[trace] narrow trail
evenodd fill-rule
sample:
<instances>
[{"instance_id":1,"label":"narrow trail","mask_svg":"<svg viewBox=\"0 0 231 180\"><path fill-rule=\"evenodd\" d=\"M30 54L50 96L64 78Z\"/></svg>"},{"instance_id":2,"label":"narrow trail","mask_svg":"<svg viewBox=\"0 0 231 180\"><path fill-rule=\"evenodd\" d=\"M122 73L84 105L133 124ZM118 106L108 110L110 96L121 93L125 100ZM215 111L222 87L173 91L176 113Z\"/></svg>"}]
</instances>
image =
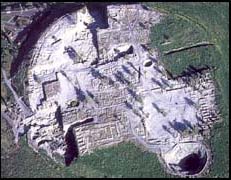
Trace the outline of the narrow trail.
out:
<instances>
[{"instance_id":1,"label":"narrow trail","mask_svg":"<svg viewBox=\"0 0 231 180\"><path fill-rule=\"evenodd\" d=\"M11 80L7 79L6 73L4 69L2 67L1 69L3 76L3 78L5 83L12 93L17 104L19 105L23 112L24 117L28 117L32 115L32 112L23 101L21 97L18 97L17 93L16 93L11 84Z\"/></svg>"},{"instance_id":2,"label":"narrow trail","mask_svg":"<svg viewBox=\"0 0 231 180\"><path fill-rule=\"evenodd\" d=\"M213 44L215 43L205 42L201 42L194 44L190 46L182 47L174 49L167 51L162 52L164 53L164 55L174 54L173 53L184 51L187 50L194 48L205 46L215 45Z\"/></svg>"}]
</instances>

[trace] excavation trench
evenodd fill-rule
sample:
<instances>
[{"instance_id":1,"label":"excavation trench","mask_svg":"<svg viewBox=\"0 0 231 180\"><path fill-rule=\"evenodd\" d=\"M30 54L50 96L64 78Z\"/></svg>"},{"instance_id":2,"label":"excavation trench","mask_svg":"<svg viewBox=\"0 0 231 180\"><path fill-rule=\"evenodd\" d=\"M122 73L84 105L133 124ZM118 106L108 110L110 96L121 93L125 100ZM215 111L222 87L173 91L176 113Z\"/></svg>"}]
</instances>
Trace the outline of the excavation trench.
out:
<instances>
[{"instance_id":1,"label":"excavation trench","mask_svg":"<svg viewBox=\"0 0 231 180\"><path fill-rule=\"evenodd\" d=\"M180 159L179 166L182 170L180 171L187 172L188 175L193 175L199 173L203 169L205 165L207 160L207 155L205 154L202 158L199 151L198 153L193 153L185 157L181 160Z\"/></svg>"}]
</instances>

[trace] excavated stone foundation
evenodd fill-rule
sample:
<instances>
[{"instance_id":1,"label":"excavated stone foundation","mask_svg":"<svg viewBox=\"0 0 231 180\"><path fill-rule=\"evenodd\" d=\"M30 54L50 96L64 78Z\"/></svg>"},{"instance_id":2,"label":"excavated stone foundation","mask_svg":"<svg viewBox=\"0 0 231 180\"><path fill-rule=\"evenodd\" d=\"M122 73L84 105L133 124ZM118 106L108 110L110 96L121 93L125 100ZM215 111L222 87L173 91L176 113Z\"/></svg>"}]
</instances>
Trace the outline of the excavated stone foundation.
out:
<instances>
[{"instance_id":1,"label":"excavated stone foundation","mask_svg":"<svg viewBox=\"0 0 231 180\"><path fill-rule=\"evenodd\" d=\"M141 145L151 152L160 154L170 173L181 175L194 175L202 172L210 156L202 142L204 138L201 132L206 132L218 118L215 101L215 94L213 81L208 70L187 76L171 79L167 76L167 72L161 64L157 50L148 48L150 27L160 22L164 15L138 4L108 4L100 7L85 6L74 12L70 12L51 23L39 38L34 48L28 71L28 96L33 115L21 119L21 125L28 127L27 135L29 144L35 151L45 150L50 157L57 161L57 155L64 158L64 162L67 166L78 156L93 152L97 148L104 148L128 140L134 141Z\"/></svg>"}]
</instances>

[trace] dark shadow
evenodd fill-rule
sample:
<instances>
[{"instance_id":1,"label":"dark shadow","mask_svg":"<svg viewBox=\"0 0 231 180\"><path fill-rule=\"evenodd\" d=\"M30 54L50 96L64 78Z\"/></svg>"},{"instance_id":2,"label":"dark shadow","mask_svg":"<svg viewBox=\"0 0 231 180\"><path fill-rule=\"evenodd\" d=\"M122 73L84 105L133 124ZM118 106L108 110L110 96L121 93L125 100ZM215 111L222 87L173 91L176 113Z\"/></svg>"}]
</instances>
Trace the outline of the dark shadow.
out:
<instances>
[{"instance_id":1,"label":"dark shadow","mask_svg":"<svg viewBox=\"0 0 231 180\"><path fill-rule=\"evenodd\" d=\"M90 91L86 90L87 95L93 99L94 97L94 96Z\"/></svg>"},{"instance_id":2,"label":"dark shadow","mask_svg":"<svg viewBox=\"0 0 231 180\"><path fill-rule=\"evenodd\" d=\"M187 127L184 123L178 122L175 120L173 122L169 122L170 127L171 127L175 130L180 133L187 129Z\"/></svg>"},{"instance_id":3,"label":"dark shadow","mask_svg":"<svg viewBox=\"0 0 231 180\"><path fill-rule=\"evenodd\" d=\"M109 85L114 85L115 83L112 79L111 77L107 77Z\"/></svg>"},{"instance_id":4,"label":"dark shadow","mask_svg":"<svg viewBox=\"0 0 231 180\"><path fill-rule=\"evenodd\" d=\"M114 61L116 61L122 57L123 57L128 54L132 54L133 52L133 46L130 46L128 50L124 52L120 52L114 57Z\"/></svg>"},{"instance_id":5,"label":"dark shadow","mask_svg":"<svg viewBox=\"0 0 231 180\"><path fill-rule=\"evenodd\" d=\"M82 62L83 64L83 62L82 58L78 55L74 48L70 46L66 47L64 47L64 51L65 49L64 53L67 53L70 59L71 59L75 62L73 63L78 63Z\"/></svg>"},{"instance_id":6,"label":"dark shadow","mask_svg":"<svg viewBox=\"0 0 231 180\"><path fill-rule=\"evenodd\" d=\"M184 124L192 130L193 130L193 128L192 124L188 121L184 119L183 120Z\"/></svg>"},{"instance_id":7,"label":"dark shadow","mask_svg":"<svg viewBox=\"0 0 231 180\"><path fill-rule=\"evenodd\" d=\"M133 109L132 104L128 103L130 102L124 101L125 104L127 108L132 109Z\"/></svg>"},{"instance_id":8,"label":"dark shadow","mask_svg":"<svg viewBox=\"0 0 231 180\"><path fill-rule=\"evenodd\" d=\"M63 120L61 111L61 107L59 105L55 113L55 117L58 123L58 127L61 129L63 129Z\"/></svg>"},{"instance_id":9,"label":"dark shadow","mask_svg":"<svg viewBox=\"0 0 231 180\"><path fill-rule=\"evenodd\" d=\"M165 55L170 55L171 54L180 52L185 51L191 49L200 48L198 47L203 47L207 48L209 46L214 46L214 44L212 43L203 43L199 44L186 47L179 49L175 49L165 53L164 55L167 56Z\"/></svg>"},{"instance_id":10,"label":"dark shadow","mask_svg":"<svg viewBox=\"0 0 231 180\"><path fill-rule=\"evenodd\" d=\"M154 66L152 67L158 72L162 74L163 72L158 68L160 67Z\"/></svg>"},{"instance_id":11,"label":"dark shadow","mask_svg":"<svg viewBox=\"0 0 231 180\"><path fill-rule=\"evenodd\" d=\"M164 86L161 84L162 83L158 81L153 78L151 78L152 82L153 82L162 88Z\"/></svg>"},{"instance_id":12,"label":"dark shadow","mask_svg":"<svg viewBox=\"0 0 231 180\"><path fill-rule=\"evenodd\" d=\"M139 81L141 77L141 75L142 75L140 66L139 65L138 76Z\"/></svg>"},{"instance_id":13,"label":"dark shadow","mask_svg":"<svg viewBox=\"0 0 231 180\"><path fill-rule=\"evenodd\" d=\"M40 128L49 127L51 125L49 124L43 124L39 125Z\"/></svg>"},{"instance_id":14,"label":"dark shadow","mask_svg":"<svg viewBox=\"0 0 231 180\"><path fill-rule=\"evenodd\" d=\"M78 100L82 102L86 99L85 93L79 88L75 88Z\"/></svg>"},{"instance_id":15,"label":"dark shadow","mask_svg":"<svg viewBox=\"0 0 231 180\"><path fill-rule=\"evenodd\" d=\"M142 73L140 72L139 71L133 64L134 63L128 62L126 63L129 64L137 73ZM143 74L141 74L141 75L142 75Z\"/></svg>"},{"instance_id":16,"label":"dark shadow","mask_svg":"<svg viewBox=\"0 0 231 180\"><path fill-rule=\"evenodd\" d=\"M196 114L196 118L199 122L204 123L206 121L202 121L204 120L199 116Z\"/></svg>"},{"instance_id":17,"label":"dark shadow","mask_svg":"<svg viewBox=\"0 0 231 180\"><path fill-rule=\"evenodd\" d=\"M207 71L210 70L208 71L213 70L215 70L215 68L216 67L212 66L205 65L198 68L193 67L195 66L190 66L179 75L177 76L173 76L173 80L174 79L182 78L183 79L187 82L189 82L190 78L189 80L190 77L195 75L202 74Z\"/></svg>"},{"instance_id":18,"label":"dark shadow","mask_svg":"<svg viewBox=\"0 0 231 180\"><path fill-rule=\"evenodd\" d=\"M40 145L45 143L46 142L51 142L53 140L49 140L45 139L43 140L42 140L38 142L38 146L40 146Z\"/></svg>"},{"instance_id":19,"label":"dark shadow","mask_svg":"<svg viewBox=\"0 0 231 180\"><path fill-rule=\"evenodd\" d=\"M187 69L192 73L197 74L202 74L202 71L206 69L203 69L197 68L192 65L189 65ZM209 68L207 65L205 68L209 69Z\"/></svg>"},{"instance_id":20,"label":"dark shadow","mask_svg":"<svg viewBox=\"0 0 231 180\"><path fill-rule=\"evenodd\" d=\"M165 69L168 77L168 79L174 79L173 74L167 69Z\"/></svg>"},{"instance_id":21,"label":"dark shadow","mask_svg":"<svg viewBox=\"0 0 231 180\"><path fill-rule=\"evenodd\" d=\"M1 93L1 102L3 102L5 106L7 106L7 102L2 95Z\"/></svg>"},{"instance_id":22,"label":"dark shadow","mask_svg":"<svg viewBox=\"0 0 231 180\"><path fill-rule=\"evenodd\" d=\"M73 128L69 128L67 134L66 132L65 140L67 147L64 157L65 157L65 165L68 166L69 166L74 159L78 157L79 153L77 144L75 135L73 131L74 131Z\"/></svg>"},{"instance_id":23,"label":"dark shadow","mask_svg":"<svg viewBox=\"0 0 231 180\"><path fill-rule=\"evenodd\" d=\"M207 154L204 155L206 156L202 156L201 153L201 151L198 151L198 153L193 153L187 156L180 160L179 165L180 169L181 168L180 172L187 172L188 175L191 175L199 173L204 167L206 163L207 159Z\"/></svg>"},{"instance_id":24,"label":"dark shadow","mask_svg":"<svg viewBox=\"0 0 231 180\"><path fill-rule=\"evenodd\" d=\"M186 97L184 97L185 100L187 104L191 105L189 106L194 106L195 104L195 102L190 99Z\"/></svg>"},{"instance_id":25,"label":"dark shadow","mask_svg":"<svg viewBox=\"0 0 231 180\"><path fill-rule=\"evenodd\" d=\"M69 166L74 159L78 157L79 153L79 151L77 141L76 137L74 131L74 127L85 125L89 125L87 124L90 123L94 122L94 118L87 118L86 120L82 122L78 122L70 127L67 132L65 138L65 142L67 146L67 147L64 157L65 155L65 165L68 166Z\"/></svg>"},{"instance_id":26,"label":"dark shadow","mask_svg":"<svg viewBox=\"0 0 231 180\"><path fill-rule=\"evenodd\" d=\"M162 128L167 132L170 134L172 134L167 126L163 125L162 124Z\"/></svg>"},{"instance_id":27,"label":"dark shadow","mask_svg":"<svg viewBox=\"0 0 231 180\"><path fill-rule=\"evenodd\" d=\"M144 29L146 29L146 26L141 22L139 22L139 26L143 28Z\"/></svg>"},{"instance_id":28,"label":"dark shadow","mask_svg":"<svg viewBox=\"0 0 231 180\"><path fill-rule=\"evenodd\" d=\"M101 29L105 29L109 27L108 21L107 10L107 4L103 3L87 3L86 7L88 8L90 15L94 18L95 22L95 24L91 25L95 28L97 27Z\"/></svg>"},{"instance_id":29,"label":"dark shadow","mask_svg":"<svg viewBox=\"0 0 231 180\"><path fill-rule=\"evenodd\" d=\"M152 101L152 105L159 113L161 111L157 104L153 102Z\"/></svg>"},{"instance_id":30,"label":"dark shadow","mask_svg":"<svg viewBox=\"0 0 231 180\"><path fill-rule=\"evenodd\" d=\"M60 3L58 4L50 7L43 11L42 13L38 12L34 17L35 17L32 23L26 27L25 26L24 30L19 33L15 41L17 44L17 42L21 42L22 43L19 49L17 57L14 59L11 65L11 66L10 74L12 78L17 72L19 67L22 63L24 61L26 61L26 63L30 63L31 62L27 62L30 60L31 52L41 35L47 28L52 23L57 19L62 16L68 13L70 13L79 9L83 7L83 3L66 3L64 4Z\"/></svg>"},{"instance_id":31,"label":"dark shadow","mask_svg":"<svg viewBox=\"0 0 231 180\"><path fill-rule=\"evenodd\" d=\"M137 102L138 99L138 94L133 90L129 88L126 88L128 92L128 94L132 96Z\"/></svg>"},{"instance_id":32,"label":"dark shadow","mask_svg":"<svg viewBox=\"0 0 231 180\"><path fill-rule=\"evenodd\" d=\"M196 125L199 129L203 130L203 128L201 124L200 123L196 123Z\"/></svg>"},{"instance_id":33,"label":"dark shadow","mask_svg":"<svg viewBox=\"0 0 231 180\"><path fill-rule=\"evenodd\" d=\"M146 44L140 44L143 49L147 51L151 50L150 49ZM140 26L141 26L145 25L142 23L143 25L140 24Z\"/></svg>"},{"instance_id":34,"label":"dark shadow","mask_svg":"<svg viewBox=\"0 0 231 180\"><path fill-rule=\"evenodd\" d=\"M87 95L96 103L99 104L99 102L95 97L90 91L86 90Z\"/></svg>"},{"instance_id":35,"label":"dark shadow","mask_svg":"<svg viewBox=\"0 0 231 180\"><path fill-rule=\"evenodd\" d=\"M141 75L143 75L141 71L141 70L140 66L138 69L130 62L126 63L129 64L138 74L138 78L140 81Z\"/></svg>"},{"instance_id":36,"label":"dark shadow","mask_svg":"<svg viewBox=\"0 0 231 180\"><path fill-rule=\"evenodd\" d=\"M145 62L144 66L146 67L150 67L153 63L150 59L149 61Z\"/></svg>"},{"instance_id":37,"label":"dark shadow","mask_svg":"<svg viewBox=\"0 0 231 180\"><path fill-rule=\"evenodd\" d=\"M91 68L90 71L91 75L96 78L101 79L103 79L105 76L100 73L99 71L94 68Z\"/></svg>"},{"instance_id":38,"label":"dark shadow","mask_svg":"<svg viewBox=\"0 0 231 180\"><path fill-rule=\"evenodd\" d=\"M78 127L76 126L88 125L88 123L93 123L94 122L94 118L90 117L86 119L82 122L78 122L71 126L73 127L70 128Z\"/></svg>"},{"instance_id":39,"label":"dark shadow","mask_svg":"<svg viewBox=\"0 0 231 180\"><path fill-rule=\"evenodd\" d=\"M114 85L115 82L113 81L111 77L108 77L99 72L100 71L96 69L91 67L90 70L91 75L95 78L100 79L107 79L109 84L110 85Z\"/></svg>"},{"instance_id":40,"label":"dark shadow","mask_svg":"<svg viewBox=\"0 0 231 180\"><path fill-rule=\"evenodd\" d=\"M117 81L121 82L123 84L129 84L130 82L126 79L121 71L116 71L118 72L114 74L115 77Z\"/></svg>"},{"instance_id":41,"label":"dark shadow","mask_svg":"<svg viewBox=\"0 0 231 180\"><path fill-rule=\"evenodd\" d=\"M215 112L210 112L210 118L213 118L211 119L216 118L217 118L217 116Z\"/></svg>"},{"instance_id":42,"label":"dark shadow","mask_svg":"<svg viewBox=\"0 0 231 180\"><path fill-rule=\"evenodd\" d=\"M148 7L143 4L141 4L141 7L145 10L150 10Z\"/></svg>"},{"instance_id":43,"label":"dark shadow","mask_svg":"<svg viewBox=\"0 0 231 180\"><path fill-rule=\"evenodd\" d=\"M168 81L161 77L161 79L162 83L169 87Z\"/></svg>"},{"instance_id":44,"label":"dark shadow","mask_svg":"<svg viewBox=\"0 0 231 180\"><path fill-rule=\"evenodd\" d=\"M107 7L106 5L101 3L95 4L94 5L89 3L88 2L87 6L86 6L91 16L94 18L95 22L92 23L88 25L88 28L92 34L92 40L93 44L96 49L97 53L97 59L94 61L97 62L100 58L99 52L98 37L97 32L97 28L104 29L108 28L109 27L108 22L107 11Z\"/></svg>"},{"instance_id":45,"label":"dark shadow","mask_svg":"<svg viewBox=\"0 0 231 180\"><path fill-rule=\"evenodd\" d=\"M153 58L154 57L149 57L149 58L153 63L157 63L157 59Z\"/></svg>"},{"instance_id":46,"label":"dark shadow","mask_svg":"<svg viewBox=\"0 0 231 180\"><path fill-rule=\"evenodd\" d=\"M184 73L185 71L182 73L182 78L181 78L184 83L189 84L190 84L190 75L188 73Z\"/></svg>"},{"instance_id":47,"label":"dark shadow","mask_svg":"<svg viewBox=\"0 0 231 180\"><path fill-rule=\"evenodd\" d=\"M72 16L74 15L69 14L65 14L67 15L65 16L68 20L70 24L76 24L76 19Z\"/></svg>"}]
</instances>

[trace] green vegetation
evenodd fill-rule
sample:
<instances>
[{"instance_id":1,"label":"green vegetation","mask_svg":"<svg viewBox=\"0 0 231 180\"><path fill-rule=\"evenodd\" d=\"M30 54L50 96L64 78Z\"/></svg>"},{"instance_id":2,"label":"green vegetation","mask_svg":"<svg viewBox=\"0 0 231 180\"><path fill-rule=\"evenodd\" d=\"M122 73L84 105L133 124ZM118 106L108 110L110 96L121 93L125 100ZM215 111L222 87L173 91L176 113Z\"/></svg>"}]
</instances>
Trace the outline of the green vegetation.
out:
<instances>
[{"instance_id":1,"label":"green vegetation","mask_svg":"<svg viewBox=\"0 0 231 180\"><path fill-rule=\"evenodd\" d=\"M171 177L166 174L158 161L157 157L155 154L143 151L131 143L126 143L120 144L114 147L110 147L105 149L97 150L92 154L81 157L74 162L71 166L67 167L57 164L43 153L39 154L35 153L27 144L25 138L20 140L20 149L17 150L13 143L13 138L7 127L5 122L1 120L1 165L1 177L18 177L22 178L37 177L41 178L52 177Z\"/></svg>"},{"instance_id":2,"label":"green vegetation","mask_svg":"<svg viewBox=\"0 0 231 180\"><path fill-rule=\"evenodd\" d=\"M15 45L14 47L13 43L8 42L6 38L3 36L3 32L1 30L1 65L6 71L7 72L7 76L9 76L9 72L11 67L11 62L12 64L13 57L16 52Z\"/></svg>"},{"instance_id":3,"label":"green vegetation","mask_svg":"<svg viewBox=\"0 0 231 180\"><path fill-rule=\"evenodd\" d=\"M161 59L165 66L171 73L175 75L179 75L183 71L190 65L198 67L205 65L212 65L217 66L219 63L219 61L216 61L218 53L216 47L212 46L197 47L173 53L168 55L164 55L164 52L174 49L182 47L187 47L200 42L214 42L210 37L210 35L203 26L195 25L195 23L181 15L175 13L171 13L171 16L166 15L166 17L162 20L160 24L158 24L152 28L152 33L150 37L152 47L158 48L161 53Z\"/></svg>"},{"instance_id":4,"label":"green vegetation","mask_svg":"<svg viewBox=\"0 0 231 180\"><path fill-rule=\"evenodd\" d=\"M27 96L27 92L25 86L26 82L28 81L27 77L28 69L28 65L24 62L23 62L20 67L20 69L12 78L12 82L14 85L15 90L19 96L23 96L25 98L23 99L27 101L28 104L29 101Z\"/></svg>"},{"instance_id":5,"label":"green vegetation","mask_svg":"<svg viewBox=\"0 0 231 180\"><path fill-rule=\"evenodd\" d=\"M27 70L28 72L27 64L25 63L21 64L20 71L18 71L12 78L10 72L12 69L12 64L15 60L16 57L18 53L18 45L11 41L7 36L4 31L1 31L1 66L6 72L7 77L10 78L10 77L13 79L11 79L15 89L19 96L22 96L27 97L26 92L27 94L25 87L25 83L27 80ZM11 102L14 102L11 91L6 86L3 82L3 77L0 79L2 79L1 83L3 87L2 89L1 87L1 92L2 98L11 100ZM24 99L28 102L27 98Z\"/></svg>"},{"instance_id":6,"label":"green vegetation","mask_svg":"<svg viewBox=\"0 0 231 180\"><path fill-rule=\"evenodd\" d=\"M162 61L165 67L174 75L178 75L190 65L196 67L200 67L204 65L215 66L217 70L214 73L214 77L216 81L216 86L217 100L223 121L222 123L215 125L212 131L212 139L207 141L211 144L214 157L214 160L209 177L229 177L229 94L229 45L229 3L195 3L190 2L184 3L176 2L178 3L161 3L146 3L151 7L160 11L166 14L166 16L161 22L152 29L151 42L153 47L157 47L160 51ZM201 47L191 49L171 54L172 55L164 55L164 51L191 45L203 41L207 41L215 44L215 46Z\"/></svg>"},{"instance_id":7,"label":"green vegetation","mask_svg":"<svg viewBox=\"0 0 231 180\"><path fill-rule=\"evenodd\" d=\"M83 161L87 166L89 166L96 169L101 172L104 172L104 177L161 177L171 177L166 174L158 161L157 156L151 153L144 151L137 147L132 143L124 143L116 146L112 147L102 150L96 150L96 152L92 154L87 156L83 156L79 161L80 165Z\"/></svg>"},{"instance_id":8,"label":"green vegetation","mask_svg":"<svg viewBox=\"0 0 231 180\"><path fill-rule=\"evenodd\" d=\"M17 52L16 48L13 43L9 42L4 34L3 30L2 32L1 30L1 66L4 70L5 69L7 77L10 77L10 70L12 61L14 56ZM11 92L7 86L3 83L3 76L1 76L1 98L5 100L5 101L9 101L13 102L14 100Z\"/></svg>"},{"instance_id":9,"label":"green vegetation","mask_svg":"<svg viewBox=\"0 0 231 180\"><path fill-rule=\"evenodd\" d=\"M64 170L64 167L55 164L52 160L48 159L45 155L40 155L34 152L33 151L27 144L25 140L25 139L20 140L20 149L17 149L15 145L13 143L13 137L11 131L10 133L8 128L9 128L5 122L1 120L1 165L2 163L1 170L1 178L6 177L13 177L17 178L21 177L35 177L39 178L44 177L62 177L71 176L71 173L66 168L64 172L62 169Z\"/></svg>"},{"instance_id":10,"label":"green vegetation","mask_svg":"<svg viewBox=\"0 0 231 180\"><path fill-rule=\"evenodd\" d=\"M217 82L217 90L219 106L222 114L223 122L215 126L212 132L211 145L214 156L214 162L209 177L229 177L229 171L229 95L228 91L229 77L229 15L229 3L167 3L147 3L148 5L157 9L169 15L158 25L153 28L153 33L151 39L153 47L157 47L162 52L173 49L194 44L203 41L208 41L216 44L213 46L195 48L166 56L161 56L163 62L166 68L174 74L179 74L190 65L197 67L208 64L217 67L215 74L215 78ZM171 177L165 173L158 160L156 155L151 153L145 152L131 143L124 143L114 147L98 150L91 154L81 157L69 167L66 167L56 164L50 159L44 155L36 154L26 143L25 138L20 141L20 149L17 150L13 144L13 139L12 134L6 124L1 119L1 177L102 177ZM9 60L3 59L7 62Z\"/></svg>"}]
</instances>

